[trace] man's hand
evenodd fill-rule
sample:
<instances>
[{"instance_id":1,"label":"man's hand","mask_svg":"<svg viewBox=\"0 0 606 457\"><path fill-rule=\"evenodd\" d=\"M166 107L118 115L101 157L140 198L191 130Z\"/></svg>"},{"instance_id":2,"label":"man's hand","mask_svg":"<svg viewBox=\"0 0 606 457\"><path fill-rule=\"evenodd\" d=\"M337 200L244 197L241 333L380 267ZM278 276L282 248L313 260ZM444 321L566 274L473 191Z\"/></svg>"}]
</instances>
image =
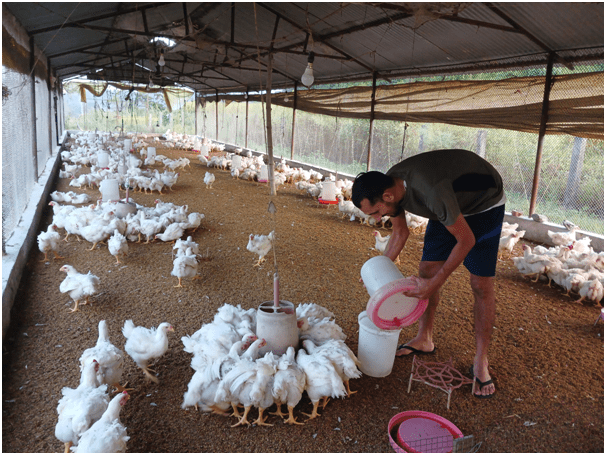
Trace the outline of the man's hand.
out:
<instances>
[{"instance_id":1,"label":"man's hand","mask_svg":"<svg viewBox=\"0 0 606 457\"><path fill-rule=\"evenodd\" d=\"M420 299L427 299L433 295L439 288L432 285L429 279L420 278L413 275L411 278L414 282L416 286L411 289L403 292L404 296L413 297Z\"/></svg>"}]
</instances>

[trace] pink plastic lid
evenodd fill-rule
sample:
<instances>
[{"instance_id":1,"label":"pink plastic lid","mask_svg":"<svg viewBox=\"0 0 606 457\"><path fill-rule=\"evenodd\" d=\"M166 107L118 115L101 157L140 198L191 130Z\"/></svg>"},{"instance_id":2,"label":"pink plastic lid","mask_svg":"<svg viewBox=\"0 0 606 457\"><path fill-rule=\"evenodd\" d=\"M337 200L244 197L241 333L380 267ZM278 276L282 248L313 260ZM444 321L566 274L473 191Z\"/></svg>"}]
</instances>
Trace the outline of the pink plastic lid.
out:
<instances>
[{"instance_id":1,"label":"pink plastic lid","mask_svg":"<svg viewBox=\"0 0 606 457\"><path fill-rule=\"evenodd\" d=\"M446 419L438 415L423 411L405 411L393 417L389 422L390 440L393 448L398 452L451 452L454 438L463 438L463 433L452 423ZM392 435L395 435L396 441L394 441Z\"/></svg>"},{"instance_id":2,"label":"pink plastic lid","mask_svg":"<svg viewBox=\"0 0 606 457\"><path fill-rule=\"evenodd\" d=\"M373 323L378 327L385 330L396 330L410 325L417 321L425 311L428 303L427 299L421 300L403 295L404 291L413 289L415 284L411 278L403 278L386 284L379 288L371 297L367 305L367 314Z\"/></svg>"},{"instance_id":3,"label":"pink plastic lid","mask_svg":"<svg viewBox=\"0 0 606 457\"><path fill-rule=\"evenodd\" d=\"M321 204L338 204L338 200L325 200L321 198L318 198L318 202Z\"/></svg>"}]
</instances>

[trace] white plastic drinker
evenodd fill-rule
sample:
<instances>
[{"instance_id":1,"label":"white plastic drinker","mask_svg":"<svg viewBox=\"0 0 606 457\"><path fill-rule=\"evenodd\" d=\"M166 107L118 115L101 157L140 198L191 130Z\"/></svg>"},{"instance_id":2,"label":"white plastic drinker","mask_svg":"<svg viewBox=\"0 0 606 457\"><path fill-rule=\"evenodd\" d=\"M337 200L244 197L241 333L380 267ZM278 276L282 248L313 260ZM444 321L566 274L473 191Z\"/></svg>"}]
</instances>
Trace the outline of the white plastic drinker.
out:
<instances>
[{"instance_id":1,"label":"white plastic drinker","mask_svg":"<svg viewBox=\"0 0 606 457\"><path fill-rule=\"evenodd\" d=\"M334 181L326 181L322 183L322 191L318 201L323 204L338 204L338 200L336 198L336 187Z\"/></svg>"},{"instance_id":2,"label":"white plastic drinker","mask_svg":"<svg viewBox=\"0 0 606 457\"><path fill-rule=\"evenodd\" d=\"M258 181L261 182L268 182L268 170L267 165L263 164L265 165L261 165Z\"/></svg>"}]
</instances>

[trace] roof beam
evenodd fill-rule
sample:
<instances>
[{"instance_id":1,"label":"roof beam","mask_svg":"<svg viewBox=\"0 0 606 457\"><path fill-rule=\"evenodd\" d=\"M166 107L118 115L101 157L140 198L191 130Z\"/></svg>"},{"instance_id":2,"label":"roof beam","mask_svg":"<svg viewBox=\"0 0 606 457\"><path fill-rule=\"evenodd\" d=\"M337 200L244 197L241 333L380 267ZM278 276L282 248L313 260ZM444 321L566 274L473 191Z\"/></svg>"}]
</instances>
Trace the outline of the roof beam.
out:
<instances>
[{"instance_id":1,"label":"roof beam","mask_svg":"<svg viewBox=\"0 0 606 457\"><path fill-rule=\"evenodd\" d=\"M133 8L127 9L117 12L110 13L103 15L98 15L88 18L70 22L63 24L42 28L33 30L28 33L31 36L60 29L64 27L87 23L110 18L143 10L160 7L173 4L170 2L163 2L161 3L153 3L146 5L140 5Z\"/></svg>"},{"instance_id":2,"label":"roof beam","mask_svg":"<svg viewBox=\"0 0 606 457\"><path fill-rule=\"evenodd\" d=\"M511 25L518 30L529 39L543 49L548 52L554 52L552 49L537 38L528 31L519 25L516 21L511 18L505 13L499 9L499 7L491 3L486 3L486 5L489 9ZM558 61L571 70L574 70L574 66L567 60L556 54L555 55L557 61Z\"/></svg>"}]
</instances>

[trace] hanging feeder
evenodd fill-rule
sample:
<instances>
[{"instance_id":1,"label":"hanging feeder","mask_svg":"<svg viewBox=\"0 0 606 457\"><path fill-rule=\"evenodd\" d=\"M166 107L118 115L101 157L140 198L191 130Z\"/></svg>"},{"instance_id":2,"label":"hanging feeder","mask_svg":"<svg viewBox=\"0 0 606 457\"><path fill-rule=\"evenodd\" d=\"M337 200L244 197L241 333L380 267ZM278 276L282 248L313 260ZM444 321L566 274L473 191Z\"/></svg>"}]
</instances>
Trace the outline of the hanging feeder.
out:
<instances>
[{"instance_id":1,"label":"hanging feeder","mask_svg":"<svg viewBox=\"0 0 606 457\"><path fill-rule=\"evenodd\" d=\"M272 248L274 256L274 263L273 300L261 303L257 311L257 322L256 333L259 338L264 338L267 344L259 350L260 356L270 351L277 356L282 356L291 345L298 350L299 334L294 304L285 300L280 300L279 293L279 277L277 267L277 260L275 250L275 238L272 242ZM274 203L270 201L268 210L273 217L277 211ZM274 220L274 234L275 232L275 218Z\"/></svg>"}]
</instances>

